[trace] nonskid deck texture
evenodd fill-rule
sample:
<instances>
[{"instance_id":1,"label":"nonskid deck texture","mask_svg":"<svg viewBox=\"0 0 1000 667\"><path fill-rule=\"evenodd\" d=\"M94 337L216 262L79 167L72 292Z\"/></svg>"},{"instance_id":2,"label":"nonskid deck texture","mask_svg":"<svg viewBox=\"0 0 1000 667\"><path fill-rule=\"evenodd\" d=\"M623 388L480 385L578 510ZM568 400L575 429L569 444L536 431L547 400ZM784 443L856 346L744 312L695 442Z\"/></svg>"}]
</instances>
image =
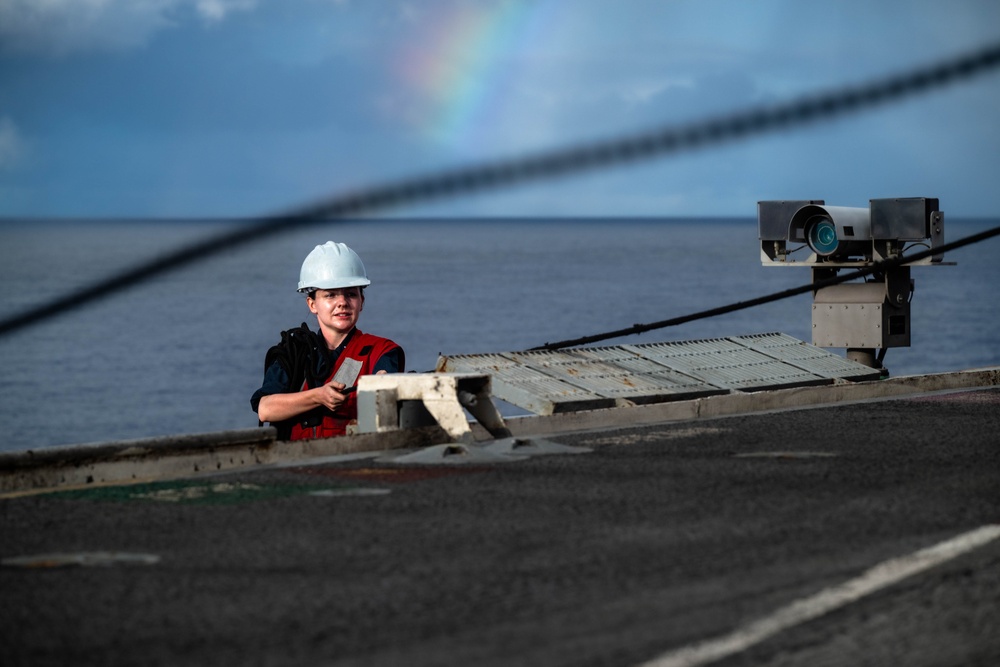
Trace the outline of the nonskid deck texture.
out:
<instances>
[{"instance_id":1,"label":"nonskid deck texture","mask_svg":"<svg viewBox=\"0 0 1000 667\"><path fill-rule=\"evenodd\" d=\"M717 394L828 384L838 381L859 381L879 379L880 371L849 360L781 333L768 333L712 339L573 349L556 351L533 351L447 356L439 357L438 372L475 372L491 374L493 396L540 415L613 407L617 405L644 404L681 400Z\"/></svg>"},{"instance_id":2,"label":"nonskid deck texture","mask_svg":"<svg viewBox=\"0 0 1000 667\"><path fill-rule=\"evenodd\" d=\"M995 631L1000 559L996 498L1000 497L1000 387L994 379L987 388L818 407L778 416L768 413L561 434L559 444L590 450L580 455L534 455L500 464L429 466L371 455L275 465L153 482L106 485L0 498L0 665L248 665L409 667L543 665L547 667L675 665L954 665L992 667L1000 663L1000 635Z\"/></svg>"}]
</instances>

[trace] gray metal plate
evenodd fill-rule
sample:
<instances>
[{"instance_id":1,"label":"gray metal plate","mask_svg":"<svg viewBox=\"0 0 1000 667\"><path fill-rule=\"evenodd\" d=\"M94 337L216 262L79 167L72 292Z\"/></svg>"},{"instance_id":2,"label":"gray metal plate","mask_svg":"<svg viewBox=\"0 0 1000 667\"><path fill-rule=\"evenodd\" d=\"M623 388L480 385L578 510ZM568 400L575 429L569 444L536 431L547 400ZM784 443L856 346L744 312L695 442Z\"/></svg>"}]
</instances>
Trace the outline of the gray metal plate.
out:
<instances>
[{"instance_id":1,"label":"gray metal plate","mask_svg":"<svg viewBox=\"0 0 1000 667\"><path fill-rule=\"evenodd\" d=\"M438 363L438 371L489 373L492 377L493 394L507 402L539 414L678 400L713 394L832 383L837 379L858 381L878 378L880 372L780 333L770 333L717 339L544 351L513 352L478 355L441 356Z\"/></svg>"},{"instance_id":2,"label":"gray metal plate","mask_svg":"<svg viewBox=\"0 0 1000 667\"><path fill-rule=\"evenodd\" d=\"M781 333L750 335L739 337L740 343L821 377L853 381L863 381L879 379L881 373L876 369L868 367Z\"/></svg>"}]
</instances>

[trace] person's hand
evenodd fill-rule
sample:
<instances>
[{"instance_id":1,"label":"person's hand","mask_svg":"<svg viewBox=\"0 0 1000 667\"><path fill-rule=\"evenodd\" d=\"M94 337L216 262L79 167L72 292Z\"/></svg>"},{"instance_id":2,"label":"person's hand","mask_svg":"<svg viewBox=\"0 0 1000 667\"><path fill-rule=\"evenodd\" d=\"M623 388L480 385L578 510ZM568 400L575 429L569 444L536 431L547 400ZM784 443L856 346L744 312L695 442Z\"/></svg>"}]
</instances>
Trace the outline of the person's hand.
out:
<instances>
[{"instance_id":1,"label":"person's hand","mask_svg":"<svg viewBox=\"0 0 1000 667\"><path fill-rule=\"evenodd\" d=\"M331 382L315 389L315 399L322 405L332 411L334 411L346 401L346 395L341 392L347 387L342 383L332 381Z\"/></svg>"}]
</instances>

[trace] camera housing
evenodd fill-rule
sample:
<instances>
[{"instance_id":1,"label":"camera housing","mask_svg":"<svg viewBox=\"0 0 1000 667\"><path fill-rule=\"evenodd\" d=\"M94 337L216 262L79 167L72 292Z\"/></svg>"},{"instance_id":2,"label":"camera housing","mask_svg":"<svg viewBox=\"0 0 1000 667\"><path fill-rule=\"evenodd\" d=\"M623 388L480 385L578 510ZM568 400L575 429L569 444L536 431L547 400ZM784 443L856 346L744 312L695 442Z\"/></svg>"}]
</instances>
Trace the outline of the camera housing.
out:
<instances>
[{"instance_id":1,"label":"camera housing","mask_svg":"<svg viewBox=\"0 0 1000 667\"><path fill-rule=\"evenodd\" d=\"M910 265L942 264L944 255L938 253L919 261L874 271L867 281L832 284L823 283L841 270L874 266L882 260L902 256L908 244L923 245L933 249L944 244L944 217L935 198L870 199L868 208L827 206L823 200L775 200L758 202L758 224L762 265L768 266L811 266L814 286L812 329L814 346L846 348L848 358L879 369L886 348L910 346L910 304L913 292Z\"/></svg>"},{"instance_id":2,"label":"camera housing","mask_svg":"<svg viewBox=\"0 0 1000 667\"><path fill-rule=\"evenodd\" d=\"M889 198L869 200L869 208L827 206L823 200L775 200L758 202L758 221L762 264L859 267L900 254L907 243L924 243L933 248L944 243L944 217L935 198ZM942 254L918 262L925 264L942 262ZM798 259L793 258L793 253L803 252Z\"/></svg>"}]
</instances>

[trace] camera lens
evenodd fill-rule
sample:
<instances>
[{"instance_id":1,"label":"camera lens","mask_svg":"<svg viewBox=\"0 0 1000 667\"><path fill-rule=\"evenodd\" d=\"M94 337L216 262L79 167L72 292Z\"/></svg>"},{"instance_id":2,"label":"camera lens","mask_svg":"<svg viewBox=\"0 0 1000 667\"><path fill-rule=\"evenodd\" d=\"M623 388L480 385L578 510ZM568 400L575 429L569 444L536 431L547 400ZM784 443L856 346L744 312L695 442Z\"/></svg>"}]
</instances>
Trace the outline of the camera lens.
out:
<instances>
[{"instance_id":1,"label":"camera lens","mask_svg":"<svg viewBox=\"0 0 1000 667\"><path fill-rule=\"evenodd\" d=\"M835 224L828 218L818 216L809 220L806 225L806 236L809 247L819 255L826 256L833 254L837 249L839 245Z\"/></svg>"}]
</instances>

